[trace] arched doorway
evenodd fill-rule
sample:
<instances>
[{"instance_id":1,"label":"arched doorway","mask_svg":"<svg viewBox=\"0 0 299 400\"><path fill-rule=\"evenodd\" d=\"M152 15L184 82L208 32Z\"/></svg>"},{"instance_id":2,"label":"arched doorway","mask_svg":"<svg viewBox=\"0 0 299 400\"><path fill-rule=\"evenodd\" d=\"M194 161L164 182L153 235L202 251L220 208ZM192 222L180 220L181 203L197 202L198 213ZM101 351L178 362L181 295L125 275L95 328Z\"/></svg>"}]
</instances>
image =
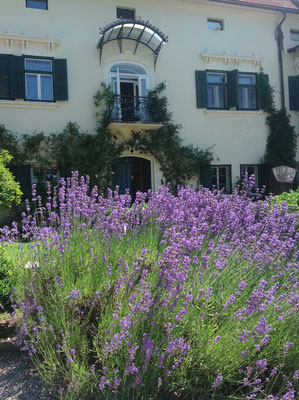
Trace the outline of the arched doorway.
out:
<instances>
[{"instance_id":1,"label":"arched doorway","mask_svg":"<svg viewBox=\"0 0 299 400\"><path fill-rule=\"evenodd\" d=\"M120 160L116 170L115 179L115 184L119 186L119 194L125 194L127 188L129 190L133 200L134 200L137 192L147 192L151 187L151 163L149 160L139 157L124 157L120 159Z\"/></svg>"},{"instance_id":2,"label":"arched doorway","mask_svg":"<svg viewBox=\"0 0 299 400\"><path fill-rule=\"evenodd\" d=\"M112 64L108 70L108 82L111 86L112 89L115 94L114 101L114 106L112 112L112 119L125 122L132 121L140 121L148 119L146 105L146 100L149 88L149 74L145 67L139 64L131 62L121 62Z\"/></svg>"}]
</instances>

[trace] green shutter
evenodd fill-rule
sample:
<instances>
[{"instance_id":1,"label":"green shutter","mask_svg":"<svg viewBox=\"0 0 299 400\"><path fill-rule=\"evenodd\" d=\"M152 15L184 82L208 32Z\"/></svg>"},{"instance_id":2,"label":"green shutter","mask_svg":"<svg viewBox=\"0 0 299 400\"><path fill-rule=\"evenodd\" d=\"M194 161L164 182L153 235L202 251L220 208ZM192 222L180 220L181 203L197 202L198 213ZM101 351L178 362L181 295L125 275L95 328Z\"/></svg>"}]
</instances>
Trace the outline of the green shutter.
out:
<instances>
[{"instance_id":1,"label":"green shutter","mask_svg":"<svg viewBox=\"0 0 299 400\"><path fill-rule=\"evenodd\" d=\"M31 188L31 166L29 165L24 165L18 168L17 169L16 174L16 178L17 180L20 184L21 191L22 191L25 198L28 198L26 197L30 196Z\"/></svg>"},{"instance_id":2,"label":"green shutter","mask_svg":"<svg viewBox=\"0 0 299 400\"><path fill-rule=\"evenodd\" d=\"M210 167L206 167L208 168L204 168L201 172L201 185L210 189L212 189L212 168Z\"/></svg>"},{"instance_id":3,"label":"green shutter","mask_svg":"<svg viewBox=\"0 0 299 400\"><path fill-rule=\"evenodd\" d=\"M10 60L11 56L6 54L0 54L0 99L9 99L11 98L10 89L11 85L10 84Z\"/></svg>"},{"instance_id":4,"label":"green shutter","mask_svg":"<svg viewBox=\"0 0 299 400\"><path fill-rule=\"evenodd\" d=\"M289 79L289 109L295 111L299 111L299 75L297 76L290 76Z\"/></svg>"},{"instance_id":5,"label":"green shutter","mask_svg":"<svg viewBox=\"0 0 299 400\"><path fill-rule=\"evenodd\" d=\"M11 98L14 99L24 99L25 97L25 83L24 62L24 58L21 56L12 56L10 60L11 60L10 66L11 70Z\"/></svg>"},{"instance_id":6,"label":"green shutter","mask_svg":"<svg viewBox=\"0 0 299 400\"><path fill-rule=\"evenodd\" d=\"M238 109L238 69L228 72L227 76L228 86L228 105L229 109L235 108Z\"/></svg>"},{"instance_id":7,"label":"green shutter","mask_svg":"<svg viewBox=\"0 0 299 400\"><path fill-rule=\"evenodd\" d=\"M68 92L67 71L67 63L66 59L54 59L54 88L55 100L58 101L63 101L68 100Z\"/></svg>"},{"instance_id":8,"label":"green shutter","mask_svg":"<svg viewBox=\"0 0 299 400\"><path fill-rule=\"evenodd\" d=\"M269 84L269 75L263 73L257 75L257 88L264 88L268 86ZM261 96L258 96L258 109L266 110L268 105L263 99Z\"/></svg>"},{"instance_id":9,"label":"green shutter","mask_svg":"<svg viewBox=\"0 0 299 400\"><path fill-rule=\"evenodd\" d=\"M207 86L206 71L195 71L196 75L196 86L197 104L197 108L206 108L207 106Z\"/></svg>"}]
</instances>

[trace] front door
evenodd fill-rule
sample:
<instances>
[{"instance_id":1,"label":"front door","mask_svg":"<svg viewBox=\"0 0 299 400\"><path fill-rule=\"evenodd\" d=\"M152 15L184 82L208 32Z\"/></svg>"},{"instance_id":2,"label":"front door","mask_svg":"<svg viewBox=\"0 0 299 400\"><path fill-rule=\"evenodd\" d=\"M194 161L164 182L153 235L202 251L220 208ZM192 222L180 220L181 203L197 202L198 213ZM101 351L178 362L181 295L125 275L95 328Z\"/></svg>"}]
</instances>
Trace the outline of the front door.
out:
<instances>
[{"instance_id":1,"label":"front door","mask_svg":"<svg viewBox=\"0 0 299 400\"><path fill-rule=\"evenodd\" d=\"M116 171L115 178L115 184L119 186L119 194L125 194L127 188L129 189L133 202L135 199L137 191L143 192L147 192L151 187L151 165L150 161L139 157L125 157L120 159L119 164Z\"/></svg>"}]
</instances>

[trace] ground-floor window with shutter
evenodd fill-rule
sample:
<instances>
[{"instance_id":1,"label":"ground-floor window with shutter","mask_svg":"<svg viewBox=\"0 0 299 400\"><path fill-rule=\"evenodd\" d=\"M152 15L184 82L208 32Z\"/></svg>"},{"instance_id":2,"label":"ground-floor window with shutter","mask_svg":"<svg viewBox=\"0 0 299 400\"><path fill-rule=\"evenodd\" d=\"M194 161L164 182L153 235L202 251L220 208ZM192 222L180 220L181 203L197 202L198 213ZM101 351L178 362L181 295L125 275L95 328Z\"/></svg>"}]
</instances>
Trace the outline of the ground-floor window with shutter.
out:
<instances>
[{"instance_id":1,"label":"ground-floor window with shutter","mask_svg":"<svg viewBox=\"0 0 299 400\"><path fill-rule=\"evenodd\" d=\"M243 180L246 173L248 177L248 178L253 175L255 176L255 187L257 188L259 185L259 165L240 165L240 177L242 181Z\"/></svg>"},{"instance_id":2,"label":"ground-floor window with shutter","mask_svg":"<svg viewBox=\"0 0 299 400\"><path fill-rule=\"evenodd\" d=\"M67 63L65 59L46 58L35 56L16 56L8 54L0 54L0 100L12 100L21 99L31 101L44 101L48 102L55 101L68 101Z\"/></svg>"},{"instance_id":3,"label":"ground-floor window with shutter","mask_svg":"<svg viewBox=\"0 0 299 400\"><path fill-rule=\"evenodd\" d=\"M213 186L218 190L224 190L225 193L231 193L231 166L229 165L212 165L211 168L211 174L212 186Z\"/></svg>"}]
</instances>

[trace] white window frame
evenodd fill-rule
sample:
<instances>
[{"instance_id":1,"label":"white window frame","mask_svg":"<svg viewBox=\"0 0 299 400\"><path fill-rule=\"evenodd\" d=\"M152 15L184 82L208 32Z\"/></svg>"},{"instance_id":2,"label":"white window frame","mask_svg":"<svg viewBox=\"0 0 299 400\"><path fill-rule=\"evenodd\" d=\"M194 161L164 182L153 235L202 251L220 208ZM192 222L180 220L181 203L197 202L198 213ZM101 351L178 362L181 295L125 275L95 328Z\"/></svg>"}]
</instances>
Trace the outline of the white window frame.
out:
<instances>
[{"instance_id":1,"label":"white window frame","mask_svg":"<svg viewBox=\"0 0 299 400\"><path fill-rule=\"evenodd\" d=\"M248 174L248 178L253 174L249 175L248 170L248 168L252 168L254 169L255 181L255 187L257 188L259 185L259 165L257 164L241 164L240 167L240 174L241 182L246 172Z\"/></svg>"},{"instance_id":2,"label":"white window frame","mask_svg":"<svg viewBox=\"0 0 299 400\"><path fill-rule=\"evenodd\" d=\"M211 18L207 18L207 22L208 28L209 30L218 31L223 31L224 29L224 21L223 19ZM209 27L209 23L211 22L212 23L219 23L219 27L215 28L216 29Z\"/></svg>"},{"instance_id":3,"label":"white window frame","mask_svg":"<svg viewBox=\"0 0 299 400\"><path fill-rule=\"evenodd\" d=\"M290 39L293 41L299 41L299 29L290 29Z\"/></svg>"},{"instance_id":4,"label":"white window frame","mask_svg":"<svg viewBox=\"0 0 299 400\"><path fill-rule=\"evenodd\" d=\"M26 57L24 61L25 69L25 92L26 100L33 101L38 101L53 102L54 100L53 78L53 64L52 60L45 59L39 58L38 59L34 58ZM26 69L26 62L27 60L38 61L45 61L50 63L51 67L51 73L48 71L38 73L33 70L31 71ZM27 97L27 79L26 79L28 75L38 76L37 77L37 88L38 98L36 99L31 99ZM47 99L46 100L42 99L41 82L41 77L44 76L50 76L51 78L52 85L51 96L51 100Z\"/></svg>"},{"instance_id":5,"label":"white window frame","mask_svg":"<svg viewBox=\"0 0 299 400\"><path fill-rule=\"evenodd\" d=\"M228 194L231 192L231 182L230 165L211 165L212 171L213 173L213 169L217 170L216 171L216 175L212 173L212 177L215 176L216 176L216 186L215 186L217 190L221 190L220 187L220 168L225 168L226 170L226 181L225 186L226 184L225 190L224 192Z\"/></svg>"},{"instance_id":6,"label":"white window frame","mask_svg":"<svg viewBox=\"0 0 299 400\"><path fill-rule=\"evenodd\" d=\"M238 97L239 95L239 90L241 87L244 91L245 89L245 97L244 99L245 107L239 107L240 110L256 110L258 109L257 90L257 78L255 74L245 73L239 73L238 80ZM255 84L251 85L247 84L240 84L239 82L239 78L242 76L247 76L254 77L255 81ZM255 108L249 108L249 90L247 89L253 89L251 88L255 89Z\"/></svg>"},{"instance_id":7,"label":"white window frame","mask_svg":"<svg viewBox=\"0 0 299 400\"><path fill-rule=\"evenodd\" d=\"M215 103L212 107L207 104L207 108L210 109L227 109L228 101L228 95L227 74L226 72L206 71L207 91L207 97L208 95L208 87L213 87L213 91L215 95ZM208 75L224 75L225 79L226 80L222 83L214 82L209 82L208 79ZM223 87L225 88L224 93L224 107L220 107L219 94L219 87Z\"/></svg>"}]
</instances>

